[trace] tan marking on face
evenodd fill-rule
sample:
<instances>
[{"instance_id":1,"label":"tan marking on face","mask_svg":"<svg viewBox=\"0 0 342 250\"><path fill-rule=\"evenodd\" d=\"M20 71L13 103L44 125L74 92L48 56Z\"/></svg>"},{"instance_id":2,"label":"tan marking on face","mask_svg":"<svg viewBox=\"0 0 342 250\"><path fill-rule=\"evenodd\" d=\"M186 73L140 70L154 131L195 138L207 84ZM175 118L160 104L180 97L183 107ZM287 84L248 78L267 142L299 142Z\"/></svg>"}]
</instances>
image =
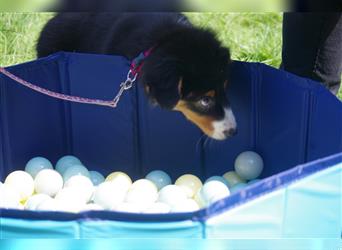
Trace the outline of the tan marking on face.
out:
<instances>
[{"instance_id":1,"label":"tan marking on face","mask_svg":"<svg viewBox=\"0 0 342 250\"><path fill-rule=\"evenodd\" d=\"M185 117L199 127L203 132L209 136L212 136L214 132L213 121L215 121L215 119L211 117L207 116L200 115L193 111L188 108L185 101L181 100L176 104L176 105L174 109L178 111L182 112Z\"/></svg>"},{"instance_id":2,"label":"tan marking on face","mask_svg":"<svg viewBox=\"0 0 342 250\"><path fill-rule=\"evenodd\" d=\"M205 96L214 97L215 96L215 92L216 91L212 90L210 91L206 93L205 92Z\"/></svg>"}]
</instances>

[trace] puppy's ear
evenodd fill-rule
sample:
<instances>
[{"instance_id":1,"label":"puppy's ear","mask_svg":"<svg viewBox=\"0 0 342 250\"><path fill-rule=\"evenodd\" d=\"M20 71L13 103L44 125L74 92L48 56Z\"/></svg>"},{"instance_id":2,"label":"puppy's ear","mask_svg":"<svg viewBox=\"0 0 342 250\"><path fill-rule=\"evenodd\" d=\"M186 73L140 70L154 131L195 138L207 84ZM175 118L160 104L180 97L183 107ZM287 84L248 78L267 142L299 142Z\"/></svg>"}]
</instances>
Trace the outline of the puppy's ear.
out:
<instances>
[{"instance_id":1,"label":"puppy's ear","mask_svg":"<svg viewBox=\"0 0 342 250\"><path fill-rule=\"evenodd\" d=\"M143 65L141 78L139 79L144 86L145 92L153 103L158 105L163 108L172 109L178 102L181 96L181 78L177 69L174 63L168 61L166 62L161 62L153 64L151 61Z\"/></svg>"}]
</instances>

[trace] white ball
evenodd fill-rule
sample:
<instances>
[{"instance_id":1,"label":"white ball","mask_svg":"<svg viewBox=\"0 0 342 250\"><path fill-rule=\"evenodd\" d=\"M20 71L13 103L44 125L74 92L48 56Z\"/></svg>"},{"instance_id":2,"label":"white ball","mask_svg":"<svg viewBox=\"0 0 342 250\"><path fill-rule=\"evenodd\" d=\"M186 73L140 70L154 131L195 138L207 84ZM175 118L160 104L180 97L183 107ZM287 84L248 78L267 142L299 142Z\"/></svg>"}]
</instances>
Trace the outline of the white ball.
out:
<instances>
[{"instance_id":1,"label":"white ball","mask_svg":"<svg viewBox=\"0 0 342 250\"><path fill-rule=\"evenodd\" d=\"M40 193L49 195L49 196L53 197L62 189L63 185L63 179L61 175L56 171L51 169L44 169L37 173L34 183L36 193Z\"/></svg>"},{"instance_id":2,"label":"white ball","mask_svg":"<svg viewBox=\"0 0 342 250\"><path fill-rule=\"evenodd\" d=\"M142 212L144 213L163 214L168 213L172 210L171 209L169 205L165 203L159 202L156 202Z\"/></svg>"},{"instance_id":3,"label":"white ball","mask_svg":"<svg viewBox=\"0 0 342 250\"><path fill-rule=\"evenodd\" d=\"M222 182L213 180L204 184L200 192L200 194L205 203L209 205L213 203L230 195L230 192L227 186L223 183Z\"/></svg>"},{"instance_id":4,"label":"white ball","mask_svg":"<svg viewBox=\"0 0 342 250\"><path fill-rule=\"evenodd\" d=\"M84 176L80 175L76 175L69 178L64 185L65 188L71 187L69 188L75 188L77 191L79 196L83 199L84 199L85 203L88 203L90 200L93 194L94 188L92 181L88 178Z\"/></svg>"},{"instance_id":5,"label":"white ball","mask_svg":"<svg viewBox=\"0 0 342 250\"><path fill-rule=\"evenodd\" d=\"M130 190L138 189L143 191L144 192L158 192L157 186L151 181L146 179L140 179L136 181L135 181L130 188Z\"/></svg>"},{"instance_id":6,"label":"white ball","mask_svg":"<svg viewBox=\"0 0 342 250\"><path fill-rule=\"evenodd\" d=\"M183 202L187 199L187 196L183 189L181 187L174 185L167 185L159 191L158 201L161 202L168 204L171 207Z\"/></svg>"},{"instance_id":7,"label":"white ball","mask_svg":"<svg viewBox=\"0 0 342 250\"><path fill-rule=\"evenodd\" d=\"M188 198L192 198L202 186L202 183L200 179L194 175L190 174L186 174L181 176L176 180L175 185L179 186L184 189Z\"/></svg>"},{"instance_id":8,"label":"white ball","mask_svg":"<svg viewBox=\"0 0 342 250\"><path fill-rule=\"evenodd\" d=\"M51 197L45 194L36 194L30 197L29 197L25 204L25 209L30 210L36 210L40 203L48 199L51 199Z\"/></svg>"},{"instance_id":9,"label":"white ball","mask_svg":"<svg viewBox=\"0 0 342 250\"><path fill-rule=\"evenodd\" d=\"M171 211L171 212L175 213L184 212L193 212L199 210L200 208L196 201L192 199L186 199L184 202L176 204L177 205L172 206Z\"/></svg>"},{"instance_id":10,"label":"white ball","mask_svg":"<svg viewBox=\"0 0 342 250\"><path fill-rule=\"evenodd\" d=\"M126 196L125 201L129 203L134 203L137 208L138 206L140 210L144 210L145 209L157 200L158 196L158 192L157 188L154 183L148 180L144 179L140 179L133 183L131 187Z\"/></svg>"},{"instance_id":11,"label":"white ball","mask_svg":"<svg viewBox=\"0 0 342 250\"><path fill-rule=\"evenodd\" d=\"M89 211L96 211L103 210L103 209L100 205L92 203L91 203L84 205L80 210L80 212Z\"/></svg>"},{"instance_id":12,"label":"white ball","mask_svg":"<svg viewBox=\"0 0 342 250\"><path fill-rule=\"evenodd\" d=\"M79 191L77 188L69 187L67 187L62 189L56 194L55 199L63 206L67 206L70 204L71 207L80 207L86 204L84 197L80 196Z\"/></svg>"},{"instance_id":13,"label":"white ball","mask_svg":"<svg viewBox=\"0 0 342 250\"><path fill-rule=\"evenodd\" d=\"M123 202L125 198L127 192L126 187L123 187L112 182L108 181L109 182L104 182L102 183L95 189L93 198L94 202L95 203L99 205L105 209L110 209L117 206L119 204Z\"/></svg>"},{"instance_id":14,"label":"white ball","mask_svg":"<svg viewBox=\"0 0 342 250\"><path fill-rule=\"evenodd\" d=\"M146 190L133 189L128 191L125 200L126 202L135 203L152 203L156 201L158 197L158 193L156 192L146 192Z\"/></svg>"},{"instance_id":15,"label":"white ball","mask_svg":"<svg viewBox=\"0 0 342 250\"><path fill-rule=\"evenodd\" d=\"M141 208L135 204L133 203L124 202L122 203L121 203L114 207L112 210L118 212L137 213L139 213L141 212Z\"/></svg>"},{"instance_id":16,"label":"white ball","mask_svg":"<svg viewBox=\"0 0 342 250\"><path fill-rule=\"evenodd\" d=\"M84 203L72 202L63 202L59 200L58 201L58 207L57 211L63 212L76 213L80 212L84 206Z\"/></svg>"},{"instance_id":17,"label":"white ball","mask_svg":"<svg viewBox=\"0 0 342 250\"><path fill-rule=\"evenodd\" d=\"M20 203L18 207L16 208L19 210L24 210L25 208L25 206Z\"/></svg>"},{"instance_id":18,"label":"white ball","mask_svg":"<svg viewBox=\"0 0 342 250\"><path fill-rule=\"evenodd\" d=\"M126 196L125 201L125 202L130 203L135 206L141 211L145 210L148 207L156 201L158 197L158 193L156 192L146 192L146 190L134 189L133 190L129 190Z\"/></svg>"},{"instance_id":19,"label":"white ball","mask_svg":"<svg viewBox=\"0 0 342 250\"><path fill-rule=\"evenodd\" d=\"M0 208L13 209L18 209L20 205L20 195L18 191L17 190L5 185L1 185L0 188Z\"/></svg>"},{"instance_id":20,"label":"white ball","mask_svg":"<svg viewBox=\"0 0 342 250\"><path fill-rule=\"evenodd\" d=\"M59 209L59 204L57 200L50 198L52 199L47 199L41 202L36 208L36 210L43 211L58 211Z\"/></svg>"},{"instance_id":21,"label":"white ball","mask_svg":"<svg viewBox=\"0 0 342 250\"><path fill-rule=\"evenodd\" d=\"M33 194L34 190L34 181L31 175L24 171L19 170L13 172L9 174L5 180L4 184L13 189L17 190L20 196L20 200L23 201L25 200Z\"/></svg>"}]
</instances>

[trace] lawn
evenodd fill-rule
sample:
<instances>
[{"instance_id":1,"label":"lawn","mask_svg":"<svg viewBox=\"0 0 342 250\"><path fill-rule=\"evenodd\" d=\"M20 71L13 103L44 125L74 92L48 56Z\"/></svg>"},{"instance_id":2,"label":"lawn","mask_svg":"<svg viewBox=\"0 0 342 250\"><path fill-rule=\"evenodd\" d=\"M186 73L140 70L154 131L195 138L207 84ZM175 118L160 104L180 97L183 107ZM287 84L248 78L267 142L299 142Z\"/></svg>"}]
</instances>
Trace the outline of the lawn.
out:
<instances>
[{"instance_id":1,"label":"lawn","mask_svg":"<svg viewBox=\"0 0 342 250\"><path fill-rule=\"evenodd\" d=\"M233 59L252 62L261 62L278 68L281 61L281 43L282 17L281 13L247 13L187 13L187 15L193 23L203 27L208 27L217 32L219 39L226 45L230 47ZM0 65L4 66L16 64L35 59L35 44L41 29L48 19L52 17L53 13L0 13ZM339 95L342 99L342 88Z\"/></svg>"}]
</instances>

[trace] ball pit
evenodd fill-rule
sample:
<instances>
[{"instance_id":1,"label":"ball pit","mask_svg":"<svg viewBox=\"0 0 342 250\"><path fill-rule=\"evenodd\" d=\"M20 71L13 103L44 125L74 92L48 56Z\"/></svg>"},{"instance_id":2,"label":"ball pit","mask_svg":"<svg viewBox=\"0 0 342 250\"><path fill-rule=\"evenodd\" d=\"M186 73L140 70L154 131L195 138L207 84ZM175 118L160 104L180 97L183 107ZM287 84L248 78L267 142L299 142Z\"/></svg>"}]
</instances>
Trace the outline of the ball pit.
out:
<instances>
[{"instance_id":1,"label":"ball pit","mask_svg":"<svg viewBox=\"0 0 342 250\"><path fill-rule=\"evenodd\" d=\"M113 171L124 171L134 180L145 177L151 170L160 169L170 174L173 182L184 173L196 175L203 181L211 176L223 174L234 169L234 160L242 151L251 150L261 153L266 165L261 176L263 180L246 188L245 192L237 192L213 206L187 215L175 213L159 215L101 212L70 214L49 212L45 213L5 209L1 209L3 230L2 235L7 238L107 238L135 237L148 238L154 237L209 238L235 237L240 238L301 238L305 237L340 238L341 228L335 223L341 220L336 209L340 208L341 140L341 124L338 119L342 116L341 102L318 83L261 64L233 62L228 93L238 125L238 134L227 141L219 142L205 139L196 127L186 121L181 114L150 107L142 89L137 84L123 95L117 109L68 103L52 99L16 85L13 80L1 75L1 93L0 156L1 182L12 171L24 169L26 163L34 154L44 156L54 164L61 155L75 154L89 170L96 170L105 175ZM9 71L26 80L49 89L83 97L111 99L115 90L124 79L130 62L124 57L94 55L64 52L23 64L7 67ZM226 248L233 249L241 246L227 244ZM256 249L263 249L267 246L257 244Z\"/></svg>"},{"instance_id":2,"label":"ball pit","mask_svg":"<svg viewBox=\"0 0 342 250\"><path fill-rule=\"evenodd\" d=\"M178 177L173 185L171 178L165 171L155 170L147 174L145 179L132 180L127 174L121 171L114 171L105 178L99 171L88 170L75 156L67 155L59 159L54 170L49 160L42 157L36 157L29 160L25 167L26 171L15 171L9 174L0 188L2 195L0 202L1 208L11 208L22 209L22 202L25 210L31 210L58 211L75 213L92 210L109 210L128 213L179 213L192 212L210 205L218 200L223 199L247 186L244 180L235 171L229 171L222 176L213 176L208 178L203 185L198 177L192 174L185 174ZM244 164L244 171L249 173L255 166L251 164ZM249 184L255 183L250 179ZM34 180L31 176L35 176Z\"/></svg>"}]
</instances>

